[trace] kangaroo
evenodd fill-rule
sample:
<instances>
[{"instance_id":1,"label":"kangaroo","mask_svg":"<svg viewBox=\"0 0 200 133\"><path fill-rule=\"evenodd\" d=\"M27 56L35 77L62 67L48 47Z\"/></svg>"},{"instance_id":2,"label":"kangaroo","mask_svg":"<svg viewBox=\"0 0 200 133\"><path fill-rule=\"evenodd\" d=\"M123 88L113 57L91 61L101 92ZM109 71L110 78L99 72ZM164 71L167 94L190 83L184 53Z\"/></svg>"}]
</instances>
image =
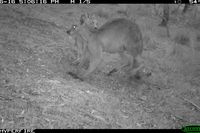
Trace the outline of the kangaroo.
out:
<instances>
[{"instance_id":1,"label":"kangaroo","mask_svg":"<svg viewBox=\"0 0 200 133\"><path fill-rule=\"evenodd\" d=\"M100 64L102 60L102 53L105 52L113 54L111 53L117 53L120 55L121 59L120 66L119 66L108 73L108 75L111 75L112 73L117 71L129 65L128 71L126 72L130 73L130 72L133 68L138 67L137 69L134 69L133 73L135 73L138 69L142 68L137 66L136 67L137 61L136 57L142 54L143 48L143 43L142 34L138 25L130 20L123 18L117 18L107 22L97 29L94 29L90 27L85 23L84 22L83 17L81 18L82 30L86 30L87 36L87 40L85 44L87 45L85 51L89 54L88 58L90 63L88 68L82 76L84 78L88 77Z\"/></svg>"}]
</instances>

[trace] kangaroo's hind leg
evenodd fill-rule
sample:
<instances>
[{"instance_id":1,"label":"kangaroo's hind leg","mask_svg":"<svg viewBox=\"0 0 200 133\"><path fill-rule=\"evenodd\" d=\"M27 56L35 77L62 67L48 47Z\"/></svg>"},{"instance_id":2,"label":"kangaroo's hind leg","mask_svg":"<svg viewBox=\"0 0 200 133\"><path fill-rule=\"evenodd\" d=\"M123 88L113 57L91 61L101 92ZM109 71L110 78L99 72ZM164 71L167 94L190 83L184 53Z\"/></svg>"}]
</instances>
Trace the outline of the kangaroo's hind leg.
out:
<instances>
[{"instance_id":1,"label":"kangaroo's hind leg","mask_svg":"<svg viewBox=\"0 0 200 133\"><path fill-rule=\"evenodd\" d=\"M119 65L120 66L118 66L110 71L107 75L108 76L110 76L114 73L120 70L121 69L122 69L129 65L132 66L133 63L132 62L133 59L132 56L130 56L123 52L122 52L118 55L120 55L121 61Z\"/></svg>"}]
</instances>

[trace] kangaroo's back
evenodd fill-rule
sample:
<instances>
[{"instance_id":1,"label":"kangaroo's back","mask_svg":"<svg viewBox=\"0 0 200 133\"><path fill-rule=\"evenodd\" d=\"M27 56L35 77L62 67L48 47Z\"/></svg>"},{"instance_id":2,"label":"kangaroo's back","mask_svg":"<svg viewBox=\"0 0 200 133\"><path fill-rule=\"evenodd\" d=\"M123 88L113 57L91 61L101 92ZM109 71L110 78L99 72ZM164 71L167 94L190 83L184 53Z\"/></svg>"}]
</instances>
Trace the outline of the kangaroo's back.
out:
<instances>
[{"instance_id":1,"label":"kangaroo's back","mask_svg":"<svg viewBox=\"0 0 200 133\"><path fill-rule=\"evenodd\" d=\"M119 52L124 50L128 52L130 53L128 54L134 55L134 57L142 53L143 45L142 39L142 35L140 30L137 24L132 22L132 21L122 18L118 18L108 22L101 26L98 30L94 31L93 32L93 36L97 37L95 39L102 42L101 44L102 44L104 51L111 52Z\"/></svg>"}]
</instances>

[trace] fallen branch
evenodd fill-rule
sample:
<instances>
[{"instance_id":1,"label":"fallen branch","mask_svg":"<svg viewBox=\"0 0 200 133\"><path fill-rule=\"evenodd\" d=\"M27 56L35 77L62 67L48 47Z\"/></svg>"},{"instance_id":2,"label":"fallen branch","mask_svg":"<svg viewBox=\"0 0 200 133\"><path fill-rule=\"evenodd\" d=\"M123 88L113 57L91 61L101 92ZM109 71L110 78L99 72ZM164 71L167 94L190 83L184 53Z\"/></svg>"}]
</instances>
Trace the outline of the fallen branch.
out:
<instances>
[{"instance_id":1,"label":"fallen branch","mask_svg":"<svg viewBox=\"0 0 200 133\"><path fill-rule=\"evenodd\" d=\"M183 100L191 104L195 107L200 111L200 107L196 104L189 100L185 98L182 98Z\"/></svg>"}]
</instances>

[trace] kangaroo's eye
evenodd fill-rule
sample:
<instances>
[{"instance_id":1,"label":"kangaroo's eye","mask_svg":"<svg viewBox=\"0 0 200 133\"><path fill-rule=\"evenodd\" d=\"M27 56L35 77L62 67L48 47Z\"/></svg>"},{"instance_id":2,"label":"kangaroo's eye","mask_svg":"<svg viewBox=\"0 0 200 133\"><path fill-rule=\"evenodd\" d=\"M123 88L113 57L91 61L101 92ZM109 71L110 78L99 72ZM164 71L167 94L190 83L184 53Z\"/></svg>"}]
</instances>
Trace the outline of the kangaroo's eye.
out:
<instances>
[{"instance_id":1,"label":"kangaroo's eye","mask_svg":"<svg viewBox=\"0 0 200 133\"><path fill-rule=\"evenodd\" d=\"M77 25L73 25L73 29L76 30L78 26Z\"/></svg>"}]
</instances>

